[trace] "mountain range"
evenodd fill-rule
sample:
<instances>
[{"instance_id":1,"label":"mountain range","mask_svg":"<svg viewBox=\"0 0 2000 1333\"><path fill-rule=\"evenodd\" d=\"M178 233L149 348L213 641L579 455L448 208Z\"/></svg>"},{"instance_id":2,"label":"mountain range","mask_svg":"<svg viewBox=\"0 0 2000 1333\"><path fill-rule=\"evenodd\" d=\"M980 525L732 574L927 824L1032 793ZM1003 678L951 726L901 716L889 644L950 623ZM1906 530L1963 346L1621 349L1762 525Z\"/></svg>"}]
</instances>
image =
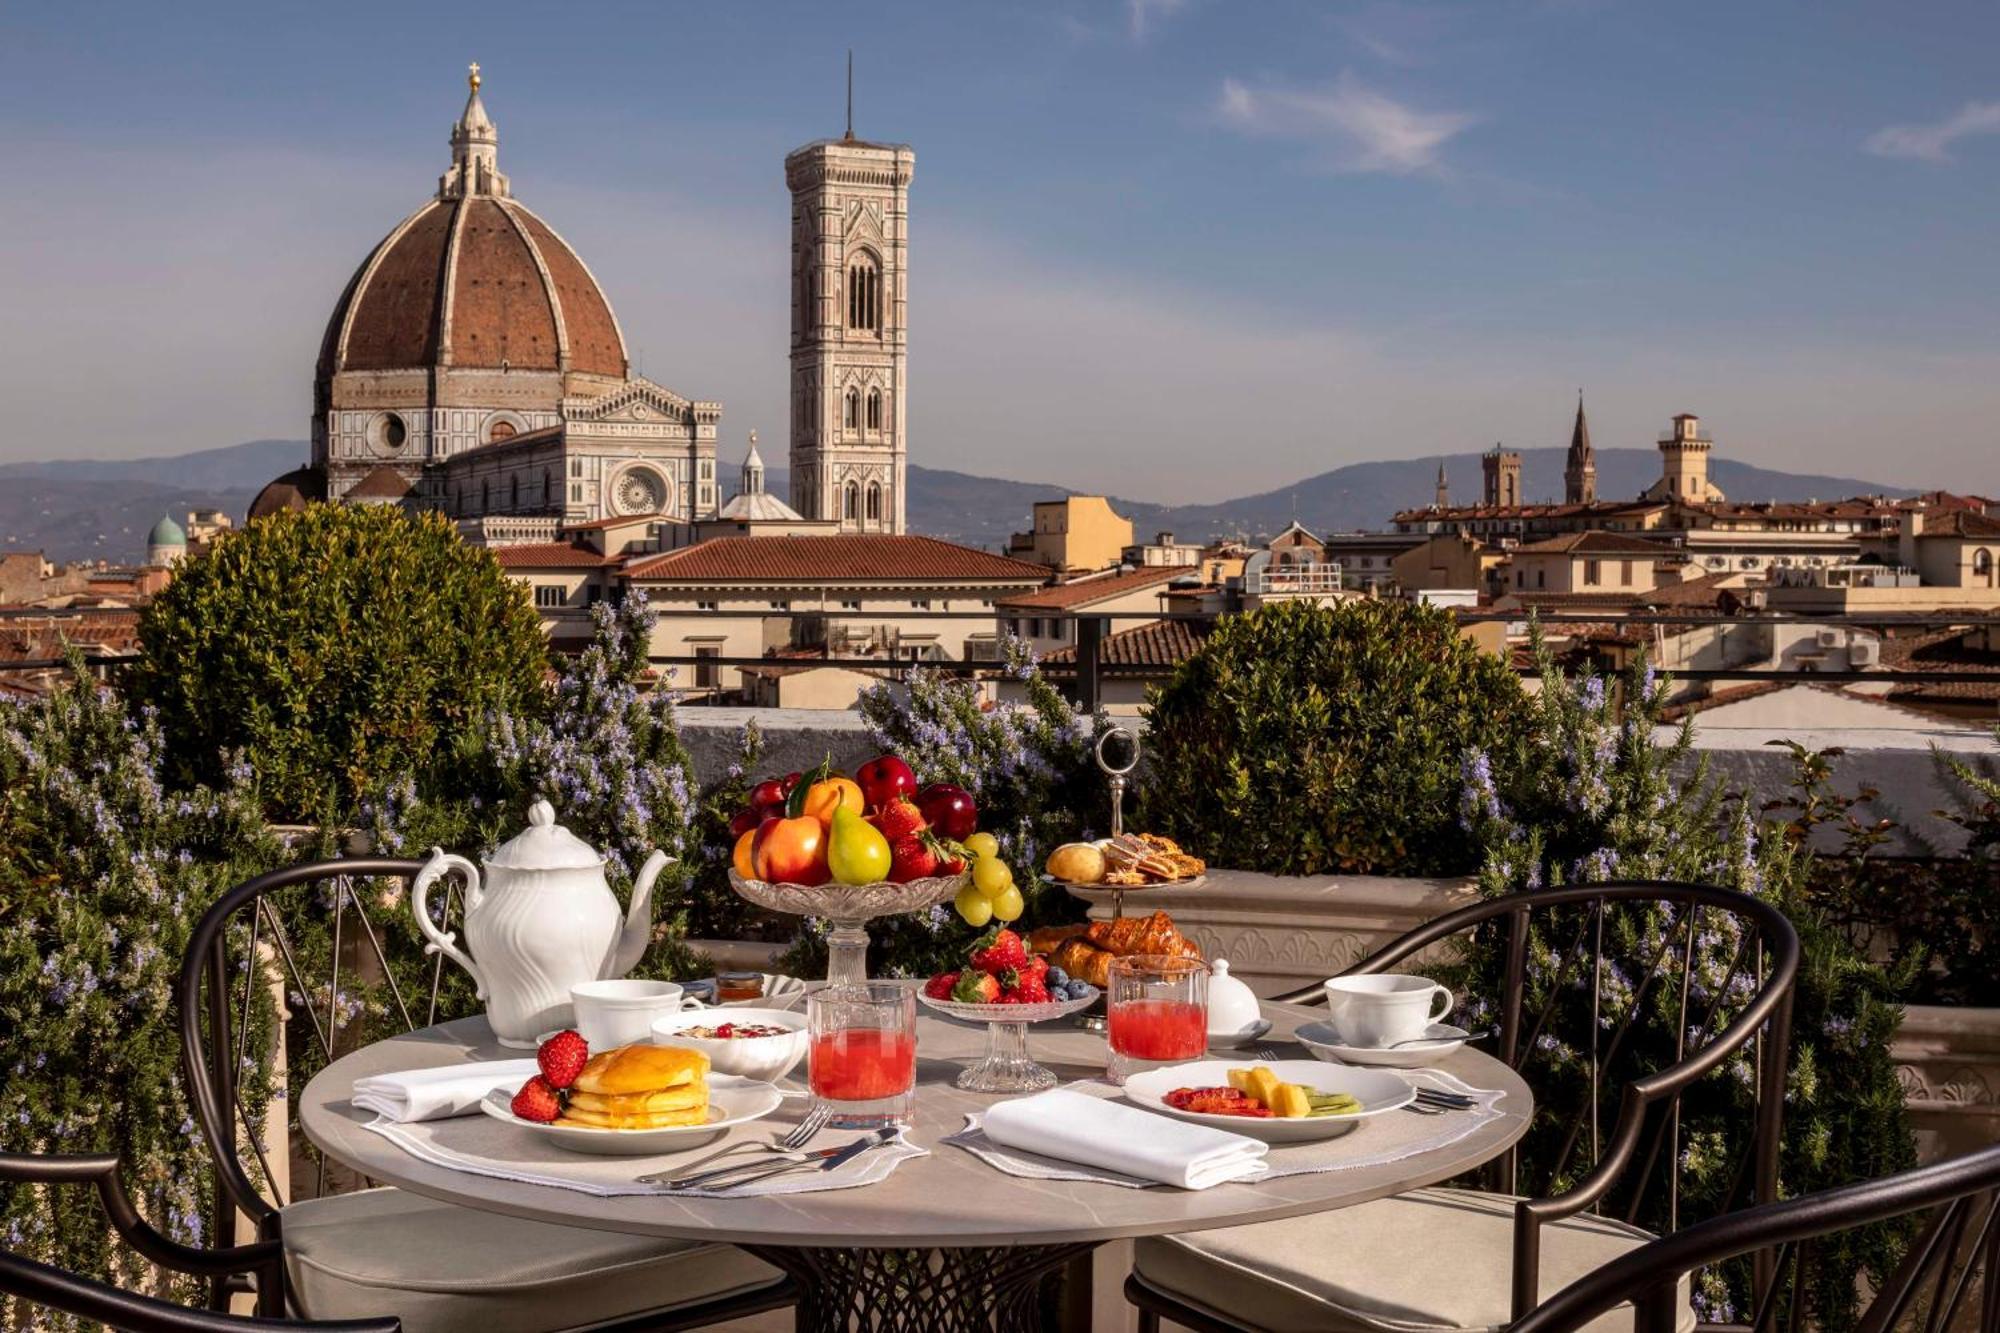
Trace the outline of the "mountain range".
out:
<instances>
[{"instance_id":1,"label":"mountain range","mask_svg":"<svg viewBox=\"0 0 2000 1333\"><path fill-rule=\"evenodd\" d=\"M189 509L220 508L240 521L258 490L272 478L308 460L306 441L264 439L180 456L122 460L61 460L0 464L0 552L41 550L51 561L141 559L146 533L163 513L183 521ZM1171 506L1111 496L1115 510L1131 518L1139 540L1168 530L1184 541L1275 533L1295 519L1317 532L1384 527L1393 512L1430 503L1438 464L1444 462L1456 501L1475 500L1481 487L1477 452L1433 458L1353 463L1311 476L1282 489L1210 503ZM907 512L912 530L984 548L1001 548L1011 532L1027 528L1033 501L1078 493L1067 488L910 465ZM1916 491L1861 480L1776 471L1725 458L1712 460L1711 477L1731 498L1750 501L1827 499L1864 494L1907 496ZM1659 455L1646 449L1599 449L1598 491L1604 498L1636 495L1659 476ZM1563 449L1523 449L1524 492L1530 500L1560 496ZM781 497L789 493L784 469L769 469L766 488Z\"/></svg>"}]
</instances>

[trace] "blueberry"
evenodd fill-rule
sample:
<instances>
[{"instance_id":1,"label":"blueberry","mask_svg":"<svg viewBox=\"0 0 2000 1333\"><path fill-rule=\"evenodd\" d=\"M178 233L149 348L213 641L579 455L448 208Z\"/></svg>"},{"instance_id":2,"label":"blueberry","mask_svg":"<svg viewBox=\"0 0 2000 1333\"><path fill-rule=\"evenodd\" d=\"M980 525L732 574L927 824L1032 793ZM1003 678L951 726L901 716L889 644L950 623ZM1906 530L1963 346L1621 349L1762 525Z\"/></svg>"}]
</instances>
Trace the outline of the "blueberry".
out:
<instances>
[{"instance_id":1,"label":"blueberry","mask_svg":"<svg viewBox=\"0 0 2000 1333\"><path fill-rule=\"evenodd\" d=\"M1045 980L1047 985L1051 987L1066 986L1070 980L1068 974L1061 968L1052 966L1048 969Z\"/></svg>"}]
</instances>

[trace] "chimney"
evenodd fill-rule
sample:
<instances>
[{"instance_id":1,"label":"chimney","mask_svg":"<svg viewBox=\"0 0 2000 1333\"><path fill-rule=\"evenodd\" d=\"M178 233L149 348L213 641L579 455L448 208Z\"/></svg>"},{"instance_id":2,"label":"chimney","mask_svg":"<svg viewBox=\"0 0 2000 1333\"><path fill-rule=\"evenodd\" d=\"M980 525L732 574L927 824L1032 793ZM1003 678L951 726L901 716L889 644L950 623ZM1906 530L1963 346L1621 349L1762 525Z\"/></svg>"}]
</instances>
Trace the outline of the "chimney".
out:
<instances>
[{"instance_id":1,"label":"chimney","mask_svg":"<svg viewBox=\"0 0 2000 1333\"><path fill-rule=\"evenodd\" d=\"M1900 528L1898 547L1898 563L1910 569L1920 569L1918 555L1918 540L1923 534L1925 527L1925 512L1920 506L1914 506L1904 512Z\"/></svg>"}]
</instances>

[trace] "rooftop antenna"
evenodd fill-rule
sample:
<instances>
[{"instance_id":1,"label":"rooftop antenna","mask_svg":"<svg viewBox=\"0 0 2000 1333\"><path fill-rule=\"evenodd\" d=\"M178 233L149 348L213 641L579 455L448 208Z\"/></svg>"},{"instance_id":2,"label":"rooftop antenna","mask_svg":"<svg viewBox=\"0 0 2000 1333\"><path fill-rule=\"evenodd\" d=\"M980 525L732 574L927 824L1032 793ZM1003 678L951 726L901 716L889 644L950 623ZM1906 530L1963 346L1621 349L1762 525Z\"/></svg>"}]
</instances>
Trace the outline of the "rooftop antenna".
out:
<instances>
[{"instance_id":1,"label":"rooftop antenna","mask_svg":"<svg viewBox=\"0 0 2000 1333\"><path fill-rule=\"evenodd\" d=\"M846 122L845 141L854 141L853 122L853 52L850 47L847 54Z\"/></svg>"}]
</instances>

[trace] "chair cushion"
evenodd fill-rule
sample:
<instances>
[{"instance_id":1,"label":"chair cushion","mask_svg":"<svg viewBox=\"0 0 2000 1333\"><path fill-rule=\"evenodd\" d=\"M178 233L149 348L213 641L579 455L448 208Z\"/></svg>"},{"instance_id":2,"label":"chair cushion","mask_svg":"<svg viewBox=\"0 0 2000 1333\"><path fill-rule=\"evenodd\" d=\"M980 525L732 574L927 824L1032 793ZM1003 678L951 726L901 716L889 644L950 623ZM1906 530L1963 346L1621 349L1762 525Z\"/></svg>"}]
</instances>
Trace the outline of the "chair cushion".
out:
<instances>
[{"instance_id":1,"label":"chair cushion","mask_svg":"<svg viewBox=\"0 0 2000 1333\"><path fill-rule=\"evenodd\" d=\"M1514 1197L1472 1191L1425 1189L1344 1209L1262 1223L1142 1240L1136 1246L1134 1268L1147 1283L1227 1322L1279 1333L1349 1330L1355 1333L1428 1333L1500 1329L1510 1321ZM1542 1229L1541 1293L1549 1296L1583 1275L1652 1238L1649 1233L1606 1219L1581 1214ZM1633 1319L1626 1305L1585 1326L1593 1333L1629 1333ZM1678 1291L1677 1329L1684 1333L1694 1324L1685 1278Z\"/></svg>"},{"instance_id":2,"label":"chair cushion","mask_svg":"<svg viewBox=\"0 0 2000 1333\"><path fill-rule=\"evenodd\" d=\"M781 1274L733 1246L559 1226L441 1203L403 1190L384 1188L297 1202L283 1210L281 1226L295 1302L312 1319L400 1315L406 1333L542 1333L738 1293L775 1283Z\"/></svg>"}]
</instances>

